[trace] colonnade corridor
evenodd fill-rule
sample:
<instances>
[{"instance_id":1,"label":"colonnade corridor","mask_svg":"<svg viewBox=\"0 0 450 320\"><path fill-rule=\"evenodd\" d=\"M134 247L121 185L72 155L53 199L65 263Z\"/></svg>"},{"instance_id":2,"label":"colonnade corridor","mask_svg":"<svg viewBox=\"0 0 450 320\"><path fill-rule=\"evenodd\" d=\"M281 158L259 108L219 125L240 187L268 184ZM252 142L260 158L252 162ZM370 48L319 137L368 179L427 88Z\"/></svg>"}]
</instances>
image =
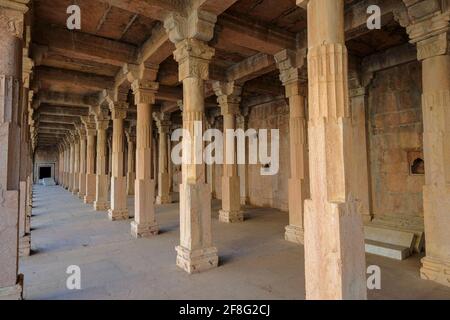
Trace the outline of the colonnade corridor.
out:
<instances>
[{"instance_id":1,"label":"colonnade corridor","mask_svg":"<svg viewBox=\"0 0 450 320\"><path fill-rule=\"evenodd\" d=\"M110 222L106 211L96 211L59 186L47 187L35 185L34 190L34 204L32 220L33 243L31 256L21 259L20 270L27 279L24 286L24 299L177 299L245 299L305 299L303 248L284 240L283 234L288 215L273 209L247 207L245 224L219 224L218 215L220 201L213 201L212 226L216 245L220 251L218 268L202 273L191 275L184 272L173 263L175 255L174 248L179 240L179 212L178 203L156 206L156 215L161 228L159 237L134 239L129 232L129 221ZM421 281L416 270L420 263L417 257L401 262L367 254L367 264L379 265L383 270L382 289L369 291L369 299L450 299L450 289L431 282ZM66 271L71 264L81 268L81 290L68 290L66 286L68 275ZM130 212L133 212L132 198L129 198Z\"/></svg>"}]
</instances>

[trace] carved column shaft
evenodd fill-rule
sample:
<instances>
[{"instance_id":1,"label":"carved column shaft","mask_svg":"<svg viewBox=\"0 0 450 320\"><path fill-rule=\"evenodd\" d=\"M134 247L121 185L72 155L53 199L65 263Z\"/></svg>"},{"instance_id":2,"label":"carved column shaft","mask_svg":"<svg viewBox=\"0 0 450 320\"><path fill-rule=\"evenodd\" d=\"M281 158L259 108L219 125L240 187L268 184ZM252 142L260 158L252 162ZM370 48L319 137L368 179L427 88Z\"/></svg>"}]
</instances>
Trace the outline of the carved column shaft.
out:
<instances>
[{"instance_id":1,"label":"carved column shaft","mask_svg":"<svg viewBox=\"0 0 450 320\"><path fill-rule=\"evenodd\" d=\"M23 276L18 275L18 228L19 216L20 146L19 116L22 75L23 19L23 15L27 11L26 2L2 1L0 5L0 126L0 249L0 299L22 299L22 292Z\"/></svg>"},{"instance_id":2,"label":"carved column shaft","mask_svg":"<svg viewBox=\"0 0 450 320\"><path fill-rule=\"evenodd\" d=\"M183 130L190 135L183 138L183 151L182 182L180 186L180 244L177 248L177 265L189 273L198 272L212 268L217 267L218 263L217 249L213 246L211 230L211 197L210 186L206 183L205 168L203 161L203 141L199 136L203 134L204 126L204 82L209 76L209 63L214 54L214 49L208 46L205 42L212 38L216 17L206 12L200 11L192 11L187 19L173 16L167 18L165 24L170 40L175 43L174 59L179 63L179 79L183 84Z\"/></svg>"},{"instance_id":3,"label":"carved column shaft","mask_svg":"<svg viewBox=\"0 0 450 320\"><path fill-rule=\"evenodd\" d=\"M74 143L74 170L73 185L72 194L77 195L79 191L79 184L80 164L80 140L78 135Z\"/></svg>"},{"instance_id":4,"label":"carved column shaft","mask_svg":"<svg viewBox=\"0 0 450 320\"><path fill-rule=\"evenodd\" d=\"M78 195L80 199L84 199L86 195L86 131L84 128L79 130L80 142L80 153L79 158L80 156L79 167L79 190Z\"/></svg>"},{"instance_id":5,"label":"carved column shaft","mask_svg":"<svg viewBox=\"0 0 450 320\"><path fill-rule=\"evenodd\" d=\"M167 137L170 127L170 122L168 114L159 113L155 113L154 116L157 125L159 137L158 164L158 195L156 199L156 203L160 204L171 203L170 192L170 180L168 168L168 158Z\"/></svg>"},{"instance_id":6,"label":"carved column shaft","mask_svg":"<svg viewBox=\"0 0 450 320\"><path fill-rule=\"evenodd\" d=\"M229 145L226 136L228 131L234 132L236 128L236 117L239 113L239 106L241 99L242 88L232 82L225 83L215 82L214 87L223 118L223 131L225 135L223 151L223 158L224 162L223 166L222 187L222 210L219 211L219 221L228 223L241 222L245 219L240 206L240 183L238 175L237 156L237 144Z\"/></svg>"},{"instance_id":7,"label":"carved column shaft","mask_svg":"<svg viewBox=\"0 0 450 320\"><path fill-rule=\"evenodd\" d=\"M127 183L124 171L124 120L126 117L126 111L128 107L127 103L119 103L115 102L110 106L113 122L112 154L112 166L111 189L111 208L109 211L109 219L114 221L128 219L129 216L127 206L127 191L126 189Z\"/></svg>"},{"instance_id":8,"label":"carved column shaft","mask_svg":"<svg viewBox=\"0 0 450 320\"><path fill-rule=\"evenodd\" d=\"M96 134L95 123L89 122L85 123L87 134L87 139L86 162L86 194L84 198L84 203L89 204L93 204L96 196L96 176L95 172L96 150Z\"/></svg>"},{"instance_id":9,"label":"carved column shaft","mask_svg":"<svg viewBox=\"0 0 450 320\"><path fill-rule=\"evenodd\" d=\"M422 259L421 278L434 281L447 286L450 286L450 186L450 62L448 13L440 15L436 15L426 20L412 25L407 29L414 43L417 43L418 58L422 63L422 78L423 88L422 103L424 132L423 136L425 171L425 185L423 191L425 236L426 240L426 257Z\"/></svg>"},{"instance_id":10,"label":"carved column shaft","mask_svg":"<svg viewBox=\"0 0 450 320\"><path fill-rule=\"evenodd\" d=\"M137 107L136 144L136 170L135 193L135 215L134 220L131 225L131 232L134 237L149 237L158 234L159 228L155 218L154 208L155 182L152 178L152 154L151 150L152 140L152 106L155 101L155 94L159 88L159 84L151 81L144 81L136 80L132 85L133 90Z\"/></svg>"},{"instance_id":11,"label":"carved column shaft","mask_svg":"<svg viewBox=\"0 0 450 320\"><path fill-rule=\"evenodd\" d=\"M97 133L96 168L96 197L94 202L94 206L95 210L100 211L104 211L109 208L108 195L108 184L109 176L107 170L107 133L106 131L109 125L109 120L101 119L96 119Z\"/></svg>"},{"instance_id":12,"label":"carved column shaft","mask_svg":"<svg viewBox=\"0 0 450 320\"><path fill-rule=\"evenodd\" d=\"M366 277L364 243L362 220L349 186L352 172L351 163L351 117L348 98L348 82L347 51L345 46L344 25L344 0L307 0L300 3L308 2L308 49L309 105L309 154L311 199L305 201L304 215L305 237L305 282L307 299L366 299Z\"/></svg>"},{"instance_id":13,"label":"carved column shaft","mask_svg":"<svg viewBox=\"0 0 450 320\"><path fill-rule=\"evenodd\" d=\"M290 111L289 116L290 176L288 184L289 214L289 224L286 228L285 235L285 239L292 242L300 244L304 244L304 225L303 221L304 213L304 200L309 197L309 174L308 157L307 134L307 121L305 117L305 98L306 94L305 85L301 82L300 75L300 69L304 63L304 57L303 52L296 52L289 50L284 50L275 55L278 67L280 71L280 78L285 88L286 96L289 100L289 107Z\"/></svg>"},{"instance_id":14,"label":"carved column shaft","mask_svg":"<svg viewBox=\"0 0 450 320\"><path fill-rule=\"evenodd\" d=\"M127 134L127 152L128 150L127 159L127 194L130 195L134 195L135 191L134 187L136 175L135 173L136 153L135 148L136 138L134 132L133 134L129 133L131 134Z\"/></svg>"}]
</instances>

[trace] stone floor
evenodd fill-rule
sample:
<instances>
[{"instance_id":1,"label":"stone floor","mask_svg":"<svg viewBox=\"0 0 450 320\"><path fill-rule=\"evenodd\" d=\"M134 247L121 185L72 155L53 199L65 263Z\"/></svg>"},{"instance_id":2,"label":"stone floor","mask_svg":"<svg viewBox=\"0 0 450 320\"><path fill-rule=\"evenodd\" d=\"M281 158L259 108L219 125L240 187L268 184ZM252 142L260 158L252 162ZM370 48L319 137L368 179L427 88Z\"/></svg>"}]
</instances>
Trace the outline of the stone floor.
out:
<instances>
[{"instance_id":1,"label":"stone floor","mask_svg":"<svg viewBox=\"0 0 450 320\"><path fill-rule=\"evenodd\" d=\"M20 270L25 276L25 299L304 299L304 281L303 248L283 240L284 227L287 222L287 214L271 209L247 208L245 223L229 225L218 223L217 214L220 202L214 202L213 235L220 254L220 268L200 274L189 275L175 267L175 247L178 243L178 204L158 206L156 210L162 234L151 239L135 240L130 236L130 221L110 222L105 212L97 212L60 187L50 187L36 186L32 224L32 255L21 260ZM450 299L450 289L418 278L419 258L414 257L402 262L367 255L367 265L379 265L382 271L382 290L368 292L370 299ZM80 265L82 290L69 291L66 287L66 268L71 265ZM129 198L130 207L133 201Z\"/></svg>"}]
</instances>

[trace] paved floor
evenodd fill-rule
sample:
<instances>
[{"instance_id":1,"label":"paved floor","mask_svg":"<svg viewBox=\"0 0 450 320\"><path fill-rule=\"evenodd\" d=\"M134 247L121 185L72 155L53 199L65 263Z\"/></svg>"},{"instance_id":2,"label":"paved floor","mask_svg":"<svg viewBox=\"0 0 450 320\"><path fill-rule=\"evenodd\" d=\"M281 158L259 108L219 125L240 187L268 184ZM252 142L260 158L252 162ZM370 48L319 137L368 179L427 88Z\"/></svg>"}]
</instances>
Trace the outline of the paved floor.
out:
<instances>
[{"instance_id":1,"label":"paved floor","mask_svg":"<svg viewBox=\"0 0 450 320\"><path fill-rule=\"evenodd\" d=\"M130 221L109 222L105 212L95 212L90 205L85 205L77 198L61 188L36 186L32 223L32 256L21 259L20 270L25 276L25 299L304 299L304 281L303 248L283 240L284 227L288 220L287 214L271 209L261 209L247 208L245 223L229 225L218 223L217 212L220 202L214 202L213 235L220 254L220 267L201 274L189 275L175 267L175 247L178 243L178 204L158 206L156 210L162 233L151 239L133 239L130 234ZM367 265L380 265L382 272L382 289L368 292L371 299L450 299L450 289L418 278L419 258L415 256L403 262L367 255ZM78 265L81 269L81 290L70 291L66 287L66 268L71 265ZM133 198L128 200L132 207Z\"/></svg>"}]
</instances>

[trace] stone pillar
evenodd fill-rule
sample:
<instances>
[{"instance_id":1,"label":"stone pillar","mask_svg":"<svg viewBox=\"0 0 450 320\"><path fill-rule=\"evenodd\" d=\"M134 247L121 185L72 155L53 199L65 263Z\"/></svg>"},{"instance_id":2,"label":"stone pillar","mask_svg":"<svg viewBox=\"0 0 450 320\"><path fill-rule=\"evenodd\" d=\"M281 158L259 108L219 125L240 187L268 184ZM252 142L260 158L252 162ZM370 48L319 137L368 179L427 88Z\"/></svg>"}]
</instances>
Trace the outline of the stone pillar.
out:
<instances>
[{"instance_id":1,"label":"stone pillar","mask_svg":"<svg viewBox=\"0 0 450 320\"><path fill-rule=\"evenodd\" d=\"M423 135L425 171L425 185L423 191L425 236L426 244L426 255L422 260L422 266L420 273L423 279L431 280L446 286L450 286L450 150L450 63L449 34L450 28L447 11L437 15L423 12L424 19L418 14L416 22L407 28L413 43L417 43L418 60L422 61L422 78L423 88L422 103L424 131Z\"/></svg>"},{"instance_id":2,"label":"stone pillar","mask_svg":"<svg viewBox=\"0 0 450 320\"><path fill-rule=\"evenodd\" d=\"M304 225L305 229L305 282L307 299L366 299L367 294L363 227L361 214L357 211L357 204L351 192L351 175L356 173L351 166L351 115L348 98L348 60L344 32L344 0L302 0L296 2L302 5L307 3L308 21L308 66L309 88L309 120L308 124L309 144L310 188L311 198L305 201Z\"/></svg>"},{"instance_id":3,"label":"stone pillar","mask_svg":"<svg viewBox=\"0 0 450 320\"><path fill-rule=\"evenodd\" d=\"M149 237L158 234L159 228L155 218L154 205L155 182L152 176L151 164L152 160L151 144L152 138L152 106L155 102L155 96L160 84L150 81L136 80L132 84L133 92L135 96L135 102L137 105L137 125L136 130L137 134L136 155L136 170L135 193L135 215L134 220L131 224L131 232L134 237Z\"/></svg>"},{"instance_id":4,"label":"stone pillar","mask_svg":"<svg viewBox=\"0 0 450 320\"><path fill-rule=\"evenodd\" d=\"M0 235L0 299L22 299L23 276L18 275L18 233L19 211L19 174L20 154L19 109L22 74L22 57L23 19L24 13L28 10L26 6L27 1L5 1L0 2L0 124Z\"/></svg>"},{"instance_id":5,"label":"stone pillar","mask_svg":"<svg viewBox=\"0 0 450 320\"><path fill-rule=\"evenodd\" d=\"M222 210L219 211L219 221L228 223L241 222L245 219L240 206L240 181L237 170L238 168L237 164L236 143L229 147L226 135L228 130L235 132L236 126L236 116L240 113L239 108L241 97L242 87L238 86L232 82L223 83L219 82L215 82L213 86L216 94L223 118L224 148L223 158L224 162L223 166L222 187Z\"/></svg>"},{"instance_id":6,"label":"stone pillar","mask_svg":"<svg viewBox=\"0 0 450 320\"><path fill-rule=\"evenodd\" d=\"M300 70L303 66L306 58L305 53L288 50L284 50L275 55L275 57L280 74L280 78L285 88L286 96L289 100L289 106L290 112L289 119L290 163L290 178L288 184L289 224L285 229L285 240L299 244L304 244L304 239L303 208L305 199L309 198L309 179L308 164L307 127L305 104L306 94L306 83L302 83L300 76Z\"/></svg>"},{"instance_id":7,"label":"stone pillar","mask_svg":"<svg viewBox=\"0 0 450 320\"><path fill-rule=\"evenodd\" d=\"M124 120L126 117L126 111L128 108L128 104L120 102L112 102L110 107L113 123L112 152L112 166L111 189L111 208L108 213L109 219L112 221L129 219L129 215L127 205L127 180L124 169L124 138L125 140L124 131Z\"/></svg>"},{"instance_id":8,"label":"stone pillar","mask_svg":"<svg viewBox=\"0 0 450 320\"><path fill-rule=\"evenodd\" d=\"M242 164L238 164L238 174L240 182L240 199L241 205L245 205L249 203L249 186L248 181L249 183L248 172L248 166L247 162ZM245 132L247 131L248 121L248 108L243 109L245 110L241 109L241 113L237 117L237 129L241 129ZM246 159L249 159L249 153L248 142L246 139L245 144L245 153Z\"/></svg>"},{"instance_id":9,"label":"stone pillar","mask_svg":"<svg viewBox=\"0 0 450 320\"><path fill-rule=\"evenodd\" d=\"M63 141L63 177L64 175L63 184L63 188L66 189L68 188L68 146L66 138L64 138Z\"/></svg>"},{"instance_id":10,"label":"stone pillar","mask_svg":"<svg viewBox=\"0 0 450 320\"><path fill-rule=\"evenodd\" d=\"M167 137L170 130L170 114L160 112L158 113L153 113L154 118L158 129L159 139L159 148L158 153L159 157L158 164L158 194L156 200L156 204L164 204L171 203L170 186L170 179L169 175L168 166L169 157L167 153L168 152L167 143Z\"/></svg>"},{"instance_id":11,"label":"stone pillar","mask_svg":"<svg viewBox=\"0 0 450 320\"><path fill-rule=\"evenodd\" d=\"M69 168L69 182L68 191L71 192L73 191L74 185L75 162L75 137L71 131L69 141L70 141Z\"/></svg>"},{"instance_id":12,"label":"stone pillar","mask_svg":"<svg viewBox=\"0 0 450 320\"><path fill-rule=\"evenodd\" d=\"M357 174L353 175L354 180L352 183L355 198L358 202L358 210L362 216L364 224L372 221L371 205L371 201L369 183L369 178L367 136L366 116L367 102L367 93L366 86L353 87L349 92L352 120L353 133L352 137L354 150L352 150L353 162L352 167Z\"/></svg>"},{"instance_id":13,"label":"stone pillar","mask_svg":"<svg viewBox=\"0 0 450 320\"><path fill-rule=\"evenodd\" d=\"M107 115L103 114L101 115L96 115L97 142L96 157L97 164L96 165L96 197L94 203L94 207L96 211L105 211L109 209L108 192L108 182L109 176L107 172L107 155L106 157L107 148L106 143L107 135L106 131L109 125L109 119Z\"/></svg>"},{"instance_id":14,"label":"stone pillar","mask_svg":"<svg viewBox=\"0 0 450 320\"><path fill-rule=\"evenodd\" d=\"M21 130L20 134L21 138L21 147L20 154L21 152L20 171L20 193L19 216L19 256L29 256L31 249L31 237L29 233L27 233L27 214L28 192L28 174L30 169L29 166L30 162L29 160L30 156L29 125L28 121L29 119L28 113L29 93L29 82L33 66L33 62L24 53L23 61L23 70L22 75L23 87L22 108L20 116L21 118ZM28 49L24 48L24 52Z\"/></svg>"},{"instance_id":15,"label":"stone pillar","mask_svg":"<svg viewBox=\"0 0 450 320\"><path fill-rule=\"evenodd\" d=\"M79 184L80 164L80 139L78 135L78 132L76 132L76 137L74 143L74 165L73 170L74 168L73 175L73 183L72 194L74 195L78 195L79 189Z\"/></svg>"},{"instance_id":16,"label":"stone pillar","mask_svg":"<svg viewBox=\"0 0 450 320\"><path fill-rule=\"evenodd\" d=\"M83 200L86 195L86 130L83 124L79 130L78 129L80 145L79 162L79 188L78 197Z\"/></svg>"},{"instance_id":17,"label":"stone pillar","mask_svg":"<svg viewBox=\"0 0 450 320\"><path fill-rule=\"evenodd\" d=\"M126 132L127 144L127 152L128 150L127 159L127 195L133 195L135 194L135 190L134 188L136 176L135 171L136 153L135 149L136 137L135 129L131 128Z\"/></svg>"},{"instance_id":18,"label":"stone pillar","mask_svg":"<svg viewBox=\"0 0 450 320\"><path fill-rule=\"evenodd\" d=\"M87 138L86 163L86 194L84 198L84 203L89 204L93 204L96 198L96 176L95 171L96 149L96 125L92 118L88 117L84 117L83 121L86 128Z\"/></svg>"},{"instance_id":19,"label":"stone pillar","mask_svg":"<svg viewBox=\"0 0 450 320\"><path fill-rule=\"evenodd\" d=\"M215 171L216 163L212 163L214 164L207 165L206 167L207 175L207 179L206 177L207 182L210 187L211 195L211 199L216 198L215 174L216 170ZM216 120L216 114L210 114L206 117L207 125L207 129L214 129L214 127ZM215 149L214 152L216 152ZM212 155L215 156L215 154Z\"/></svg>"},{"instance_id":20,"label":"stone pillar","mask_svg":"<svg viewBox=\"0 0 450 320\"><path fill-rule=\"evenodd\" d=\"M174 15L169 15L163 23L169 34L170 40L175 43L174 59L179 63L179 79L183 84L183 129L189 133L191 137L183 137L183 149L184 159L182 167L182 182L180 186L180 245L176 247L177 255L177 265L189 273L199 272L217 267L218 263L217 249L213 245L211 227L211 197L210 188L205 179L205 166L203 162L203 142L197 143L196 135L202 135L204 128L204 111L205 107L204 96L204 81L209 78L209 63L214 54L214 49L208 46L206 42L212 39L216 16L203 11L191 11L187 18ZM190 160L187 155L191 154Z\"/></svg>"}]
</instances>

